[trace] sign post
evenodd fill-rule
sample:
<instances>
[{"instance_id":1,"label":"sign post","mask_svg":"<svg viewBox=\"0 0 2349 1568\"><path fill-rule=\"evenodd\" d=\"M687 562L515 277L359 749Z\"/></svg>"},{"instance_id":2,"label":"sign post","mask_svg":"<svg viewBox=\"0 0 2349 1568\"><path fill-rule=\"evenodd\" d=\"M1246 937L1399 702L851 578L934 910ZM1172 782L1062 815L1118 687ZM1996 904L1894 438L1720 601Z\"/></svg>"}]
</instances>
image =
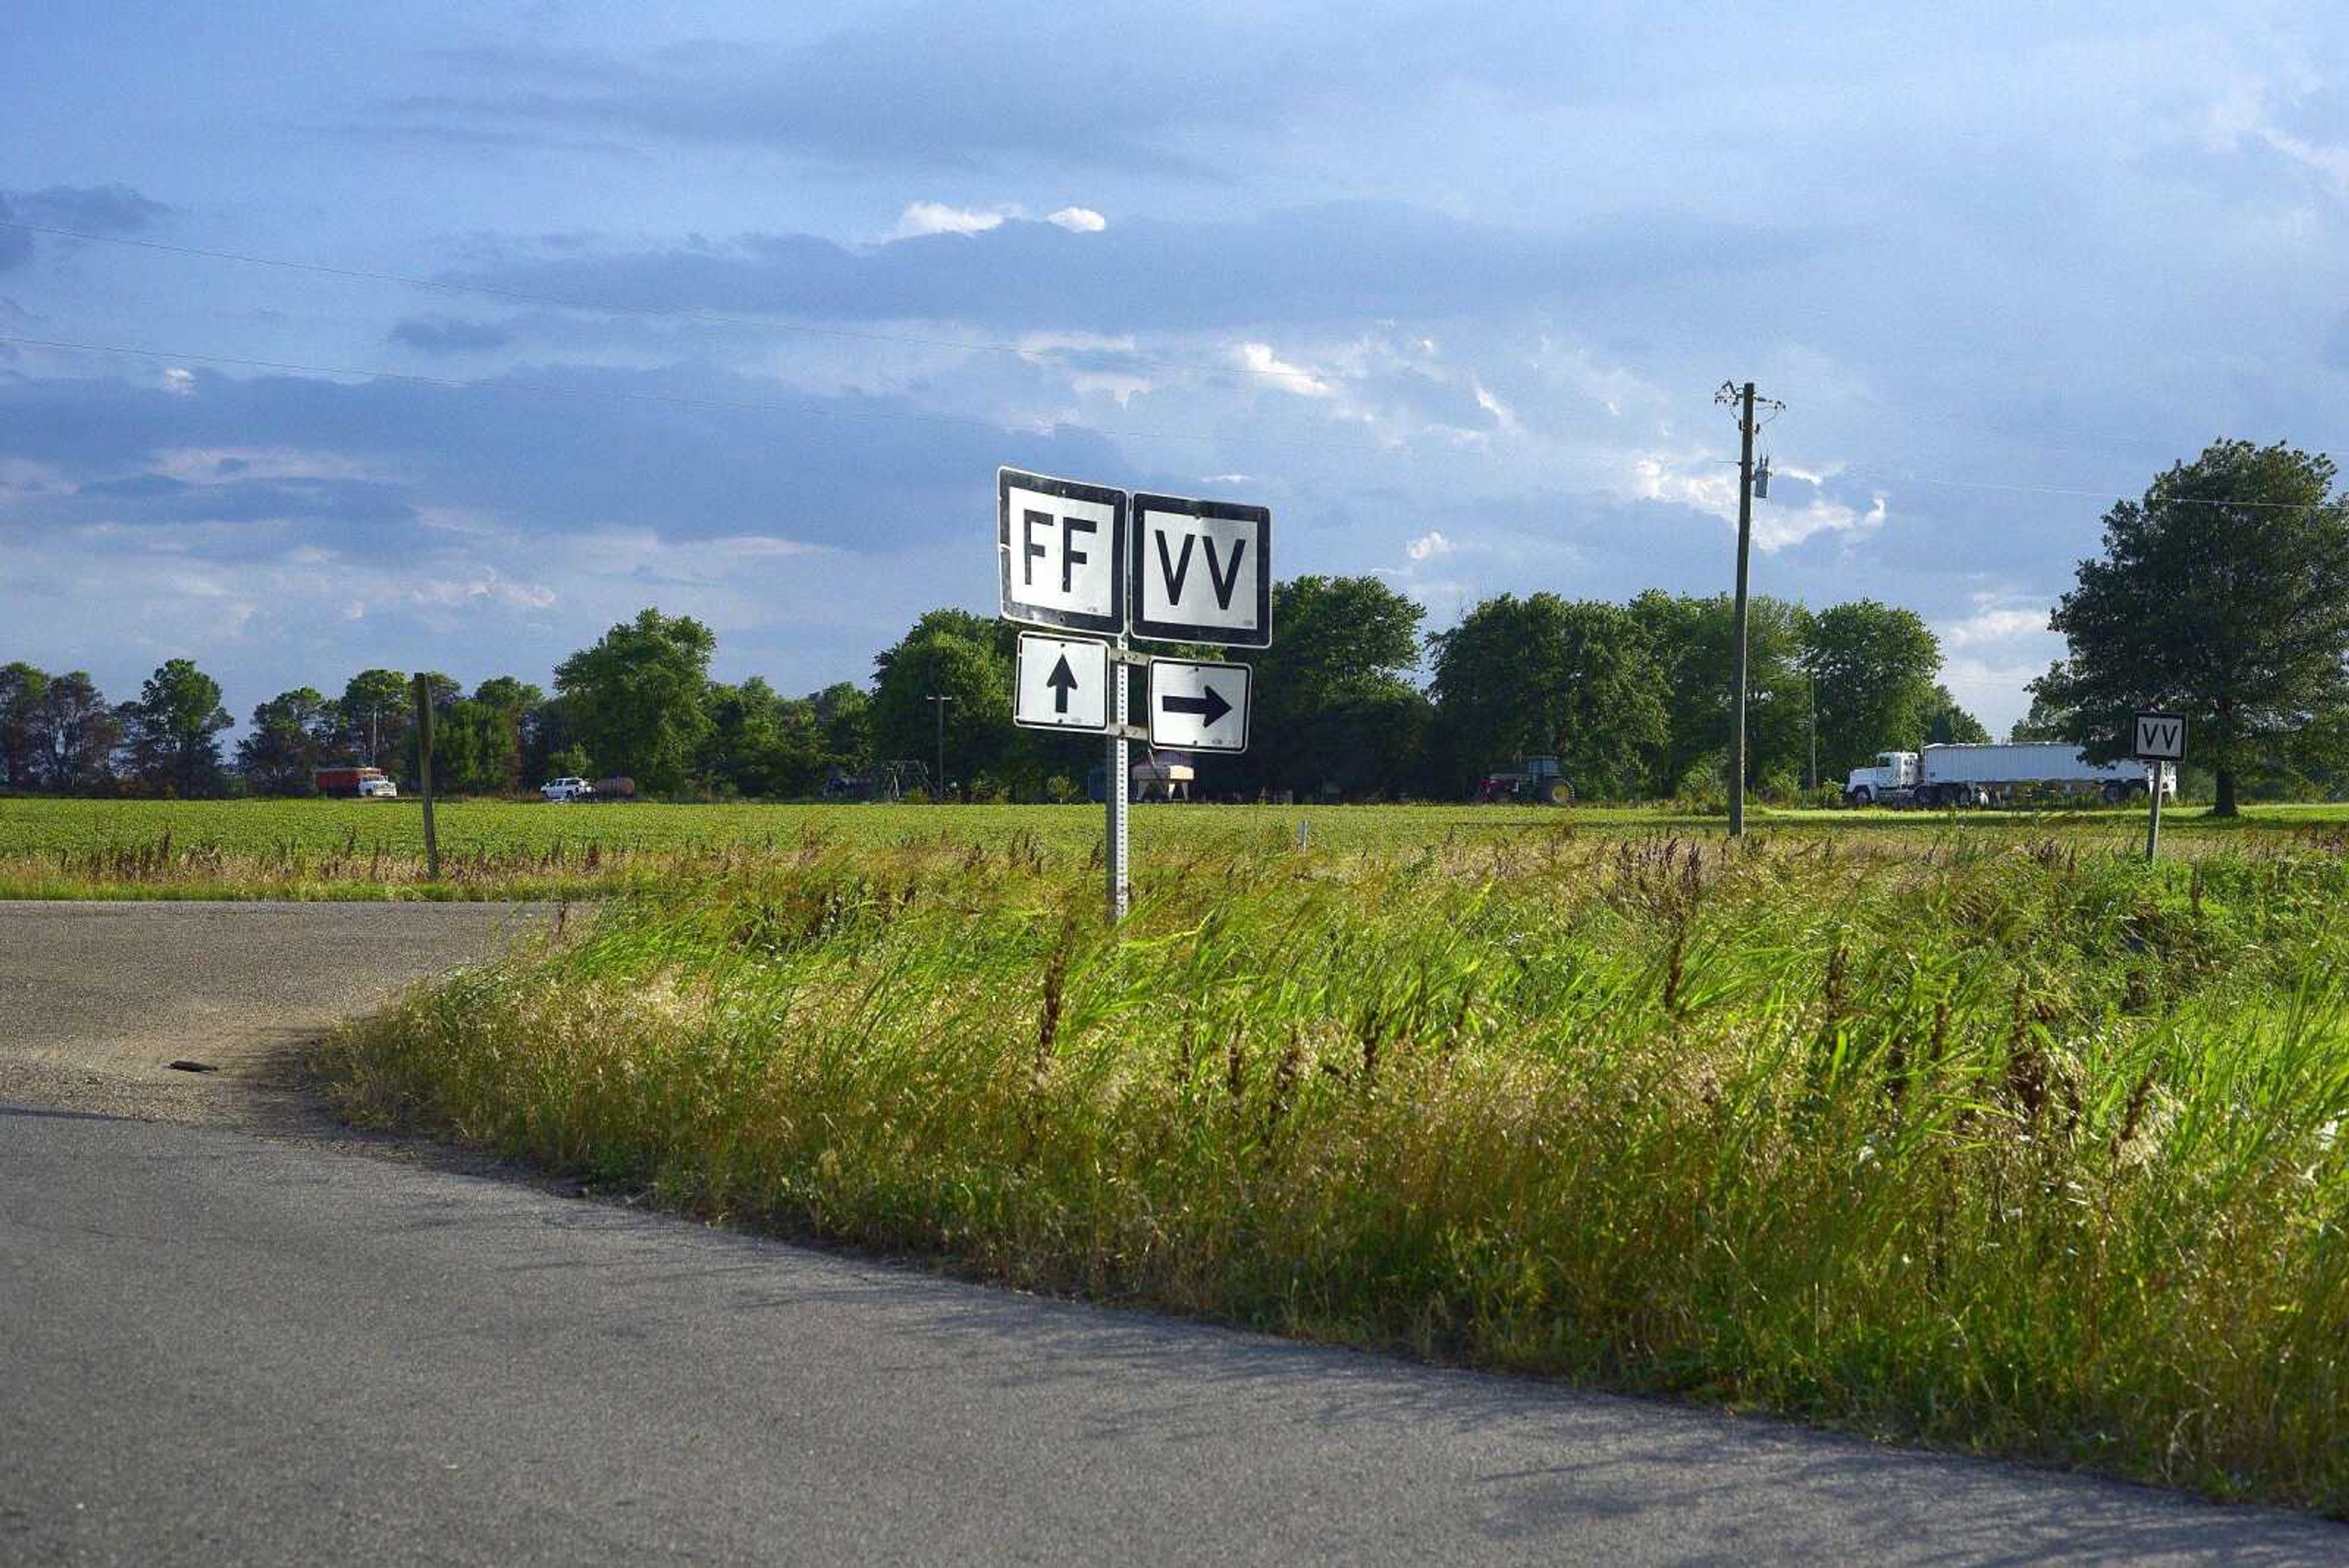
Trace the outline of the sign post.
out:
<instances>
[{"instance_id":1,"label":"sign post","mask_svg":"<svg viewBox=\"0 0 2349 1568\"><path fill-rule=\"evenodd\" d=\"M429 880L438 883L439 865L434 806L433 771L433 721L432 692L428 676L420 672L414 677L413 689L418 731L419 782Z\"/></svg>"},{"instance_id":2,"label":"sign post","mask_svg":"<svg viewBox=\"0 0 2349 1568\"><path fill-rule=\"evenodd\" d=\"M1129 652L1130 639L1263 648L1270 644L1270 514L1261 506L1144 494L1004 468L998 474L998 537L1002 618L1049 628L1019 637L1013 719L1023 727L1103 733L1105 740L1107 907L1112 923L1123 919L1130 907L1131 742L1137 739L1174 749L1235 753L1246 750L1251 670L1243 665L1152 659ZM1130 720L1131 669L1139 663L1152 668L1147 726Z\"/></svg>"},{"instance_id":3,"label":"sign post","mask_svg":"<svg viewBox=\"0 0 2349 1568\"><path fill-rule=\"evenodd\" d=\"M1131 775L1130 745L1127 734L1130 673L1124 636L1121 633L1116 646L1109 654L1112 665L1113 699L1107 746L1105 787L1107 823L1108 917L1112 926L1123 921L1130 909L1130 834Z\"/></svg>"},{"instance_id":4,"label":"sign post","mask_svg":"<svg viewBox=\"0 0 2349 1568\"><path fill-rule=\"evenodd\" d=\"M2132 756L2147 763L2149 808L2146 856L2149 864L2158 858L2163 797L2171 765L2182 760L2186 741L2186 722L2181 715L2165 712L2138 712L2134 716Z\"/></svg>"}]
</instances>

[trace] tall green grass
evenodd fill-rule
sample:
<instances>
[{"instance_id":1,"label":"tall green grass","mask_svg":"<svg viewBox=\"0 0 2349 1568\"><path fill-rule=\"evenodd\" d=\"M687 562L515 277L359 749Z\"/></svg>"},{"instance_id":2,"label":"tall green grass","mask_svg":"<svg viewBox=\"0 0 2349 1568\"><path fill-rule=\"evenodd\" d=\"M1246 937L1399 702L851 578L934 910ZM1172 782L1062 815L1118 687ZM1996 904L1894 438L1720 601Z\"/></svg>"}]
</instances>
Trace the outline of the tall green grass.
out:
<instances>
[{"instance_id":1,"label":"tall green grass","mask_svg":"<svg viewBox=\"0 0 2349 1568\"><path fill-rule=\"evenodd\" d=\"M2349 1105L2349 866L2334 849L2282 846L2155 868L2064 841L1615 838L1552 834L1411 853L1198 854L1160 867L1122 933L1103 929L1096 877L1027 846L889 851L810 845L791 859L628 899L568 938L419 994L336 1044L329 1072L355 1116L419 1124L569 1169L648 1185L682 1208L928 1253L1020 1285L1147 1303L1288 1332L1775 1411L1868 1431L2349 1512L2349 1175L2338 1134Z\"/></svg>"}]
</instances>

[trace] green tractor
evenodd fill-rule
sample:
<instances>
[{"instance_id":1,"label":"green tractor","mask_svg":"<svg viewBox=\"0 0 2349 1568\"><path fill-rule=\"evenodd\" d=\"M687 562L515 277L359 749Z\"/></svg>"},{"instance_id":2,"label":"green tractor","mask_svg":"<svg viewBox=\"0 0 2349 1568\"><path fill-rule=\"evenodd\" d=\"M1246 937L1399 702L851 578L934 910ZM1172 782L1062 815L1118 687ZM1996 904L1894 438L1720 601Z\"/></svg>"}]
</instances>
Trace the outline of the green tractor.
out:
<instances>
[{"instance_id":1,"label":"green tractor","mask_svg":"<svg viewBox=\"0 0 2349 1568\"><path fill-rule=\"evenodd\" d=\"M1490 773L1479 784L1476 799L1479 804L1524 804L1564 806L1572 803L1573 790L1563 775L1559 759L1552 754L1525 757L1516 770Z\"/></svg>"}]
</instances>

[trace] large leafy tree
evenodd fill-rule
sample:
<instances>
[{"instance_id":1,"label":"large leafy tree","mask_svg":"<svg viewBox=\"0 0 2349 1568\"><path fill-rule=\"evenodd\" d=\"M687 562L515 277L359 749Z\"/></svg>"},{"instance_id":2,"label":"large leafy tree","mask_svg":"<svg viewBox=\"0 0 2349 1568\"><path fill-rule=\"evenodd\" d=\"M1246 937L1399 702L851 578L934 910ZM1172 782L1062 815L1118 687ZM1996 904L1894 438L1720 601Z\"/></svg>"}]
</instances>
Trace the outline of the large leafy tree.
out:
<instances>
[{"instance_id":1,"label":"large leafy tree","mask_svg":"<svg viewBox=\"0 0 2349 1568\"><path fill-rule=\"evenodd\" d=\"M377 668L361 671L348 680L337 702L340 722L333 761L383 766L402 755L412 723L413 691L406 673L394 670Z\"/></svg>"},{"instance_id":2,"label":"large leafy tree","mask_svg":"<svg viewBox=\"0 0 2349 1568\"><path fill-rule=\"evenodd\" d=\"M925 612L899 641L875 657L875 679L871 711L874 745L886 757L928 760L936 768L940 720L931 696L947 697L944 717L945 768L953 780L1015 785L1032 783L1033 753L1022 746L1010 720L1017 628L954 608Z\"/></svg>"},{"instance_id":3,"label":"large leafy tree","mask_svg":"<svg viewBox=\"0 0 2349 1568\"><path fill-rule=\"evenodd\" d=\"M565 701L572 732L602 773L630 775L647 793L674 793L685 786L710 721L703 700L716 639L708 626L689 617L667 617L648 607L632 621L614 626L595 645L567 657L555 670L555 687Z\"/></svg>"},{"instance_id":4,"label":"large leafy tree","mask_svg":"<svg viewBox=\"0 0 2349 1568\"><path fill-rule=\"evenodd\" d=\"M2188 716L2189 757L2216 774L2216 815L2235 815L2244 776L2288 770L2304 732L2327 733L2349 701L2349 502L2332 494L2336 468L2329 459L2286 447L2222 440L2157 477L2139 501L2117 503L2104 517L2104 555L2078 565L2075 586L2055 607L2050 625L2067 638L2070 658L2034 685L2034 692L2071 716L2072 738L2099 758L2127 754L2131 711L2161 708Z\"/></svg>"},{"instance_id":5,"label":"large leafy tree","mask_svg":"<svg viewBox=\"0 0 2349 1568\"><path fill-rule=\"evenodd\" d=\"M2061 660L2053 662L2047 673L2030 683L2032 701L2026 714L2013 723L2007 738L2009 742L2055 742L2070 738L2077 728L2077 718L2065 695L2070 686L2069 672Z\"/></svg>"},{"instance_id":6,"label":"large leafy tree","mask_svg":"<svg viewBox=\"0 0 2349 1568\"><path fill-rule=\"evenodd\" d=\"M874 753L870 696L863 687L842 680L813 693L810 699L822 732L829 767L850 772L863 767L873 760Z\"/></svg>"},{"instance_id":7,"label":"large leafy tree","mask_svg":"<svg viewBox=\"0 0 2349 1568\"><path fill-rule=\"evenodd\" d=\"M50 677L30 663L16 661L0 667L0 786L23 792L36 787L39 776L38 719Z\"/></svg>"},{"instance_id":8,"label":"large leafy tree","mask_svg":"<svg viewBox=\"0 0 2349 1568\"><path fill-rule=\"evenodd\" d=\"M813 794L823 783L828 760L823 733L812 701L782 698L761 677L753 677L738 685L712 684L707 698L712 724L704 744L698 769L713 792L769 798Z\"/></svg>"},{"instance_id":9,"label":"large leafy tree","mask_svg":"<svg viewBox=\"0 0 2349 1568\"><path fill-rule=\"evenodd\" d=\"M284 692L254 709L251 731L237 745L237 767L254 792L265 794L307 794L315 789L313 772L333 753L341 720L339 709L315 689L305 686Z\"/></svg>"},{"instance_id":10,"label":"large leafy tree","mask_svg":"<svg viewBox=\"0 0 2349 1568\"><path fill-rule=\"evenodd\" d=\"M219 738L234 722L222 705L220 685L188 659L173 659L162 665L143 683L140 698L121 707L132 774L146 787L186 798L220 794L222 774Z\"/></svg>"},{"instance_id":11,"label":"large leafy tree","mask_svg":"<svg viewBox=\"0 0 2349 1568\"><path fill-rule=\"evenodd\" d=\"M1925 742L1930 744L1961 743L1972 744L1990 743L1992 738L1985 726L1961 705L1945 685L1936 683L1930 701L1923 711L1923 727Z\"/></svg>"},{"instance_id":12,"label":"large leafy tree","mask_svg":"<svg viewBox=\"0 0 2349 1568\"><path fill-rule=\"evenodd\" d=\"M1464 788L1475 776L1527 754L1557 754L1574 787L1587 798L1636 794L1654 757L1668 741L1665 678L1647 630L1627 607L1600 601L1569 601L1540 592L1524 598L1507 594L1478 603L1454 628L1431 638L1435 700L1454 788Z\"/></svg>"},{"instance_id":13,"label":"large leafy tree","mask_svg":"<svg viewBox=\"0 0 2349 1568\"><path fill-rule=\"evenodd\" d=\"M545 701L542 689L508 675L482 680L471 698L450 702L445 726L464 735L468 753L463 774L451 774L451 788L469 793L510 793L519 789Z\"/></svg>"},{"instance_id":14,"label":"large leafy tree","mask_svg":"<svg viewBox=\"0 0 2349 1568\"><path fill-rule=\"evenodd\" d=\"M86 671L76 670L48 679L34 724L36 775L42 786L59 793L97 789L109 779L112 761L122 739L123 726L116 709L105 700Z\"/></svg>"},{"instance_id":15,"label":"large leafy tree","mask_svg":"<svg viewBox=\"0 0 2349 1568\"><path fill-rule=\"evenodd\" d=\"M1836 779L1883 749L1914 749L1926 736L1938 708L1936 678L1941 659L1938 640L1916 612L1864 598L1833 606L1808 618L1800 661L1814 684L1809 696L1815 705L1819 774Z\"/></svg>"},{"instance_id":16,"label":"large leafy tree","mask_svg":"<svg viewBox=\"0 0 2349 1568\"><path fill-rule=\"evenodd\" d=\"M1651 782L1664 795L1693 788L1726 789L1733 729L1733 703L1734 617L1732 597L1692 597L1649 590L1628 607L1633 618L1648 634L1655 659L1663 670L1670 733ZM1801 663L1808 616L1801 605L1758 594L1749 600L1748 650L1747 785L1790 791L1803 776L1807 755L1810 694Z\"/></svg>"},{"instance_id":17,"label":"large leafy tree","mask_svg":"<svg viewBox=\"0 0 2349 1568\"><path fill-rule=\"evenodd\" d=\"M1410 679L1420 654L1420 628L1425 609L1375 577L1307 576L1277 584L1273 594L1274 646L1238 656L1253 666L1249 750L1235 771L1256 787L1362 795L1392 795L1409 789L1429 711Z\"/></svg>"}]
</instances>

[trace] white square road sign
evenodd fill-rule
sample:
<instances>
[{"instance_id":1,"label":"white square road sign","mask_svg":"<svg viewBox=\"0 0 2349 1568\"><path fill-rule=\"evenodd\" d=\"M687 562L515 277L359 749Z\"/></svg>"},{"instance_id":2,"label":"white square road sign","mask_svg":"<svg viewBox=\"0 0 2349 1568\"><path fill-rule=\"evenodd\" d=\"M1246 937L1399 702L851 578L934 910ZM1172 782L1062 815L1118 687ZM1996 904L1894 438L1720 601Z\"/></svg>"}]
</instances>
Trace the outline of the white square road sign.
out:
<instances>
[{"instance_id":1,"label":"white square road sign","mask_svg":"<svg viewBox=\"0 0 2349 1568\"><path fill-rule=\"evenodd\" d=\"M1111 666L1106 642L1022 632L1018 640L1015 723L1026 727L1103 732L1108 728Z\"/></svg>"},{"instance_id":2,"label":"white square road sign","mask_svg":"<svg viewBox=\"0 0 2349 1568\"><path fill-rule=\"evenodd\" d=\"M1260 648L1270 645L1270 514L1265 507L1142 493L1133 497L1132 576L1134 587L1133 635L1149 639Z\"/></svg>"},{"instance_id":3,"label":"white square road sign","mask_svg":"<svg viewBox=\"0 0 2349 1568\"><path fill-rule=\"evenodd\" d=\"M1126 621L1127 496L1120 490L1006 469L999 470L999 543L1002 618L1033 624L1112 634L1123 630Z\"/></svg>"},{"instance_id":4,"label":"white square road sign","mask_svg":"<svg viewBox=\"0 0 2349 1568\"><path fill-rule=\"evenodd\" d=\"M1152 659L1149 668L1150 711L1148 727L1151 745L1176 750L1238 753L1247 749L1252 670L1247 665L1199 662L1170 659Z\"/></svg>"},{"instance_id":5,"label":"white square road sign","mask_svg":"<svg viewBox=\"0 0 2349 1568\"><path fill-rule=\"evenodd\" d=\"M2186 722L2183 716L2167 712L2139 712L2135 715L2132 756L2138 761L2182 761L2186 741Z\"/></svg>"}]
</instances>

